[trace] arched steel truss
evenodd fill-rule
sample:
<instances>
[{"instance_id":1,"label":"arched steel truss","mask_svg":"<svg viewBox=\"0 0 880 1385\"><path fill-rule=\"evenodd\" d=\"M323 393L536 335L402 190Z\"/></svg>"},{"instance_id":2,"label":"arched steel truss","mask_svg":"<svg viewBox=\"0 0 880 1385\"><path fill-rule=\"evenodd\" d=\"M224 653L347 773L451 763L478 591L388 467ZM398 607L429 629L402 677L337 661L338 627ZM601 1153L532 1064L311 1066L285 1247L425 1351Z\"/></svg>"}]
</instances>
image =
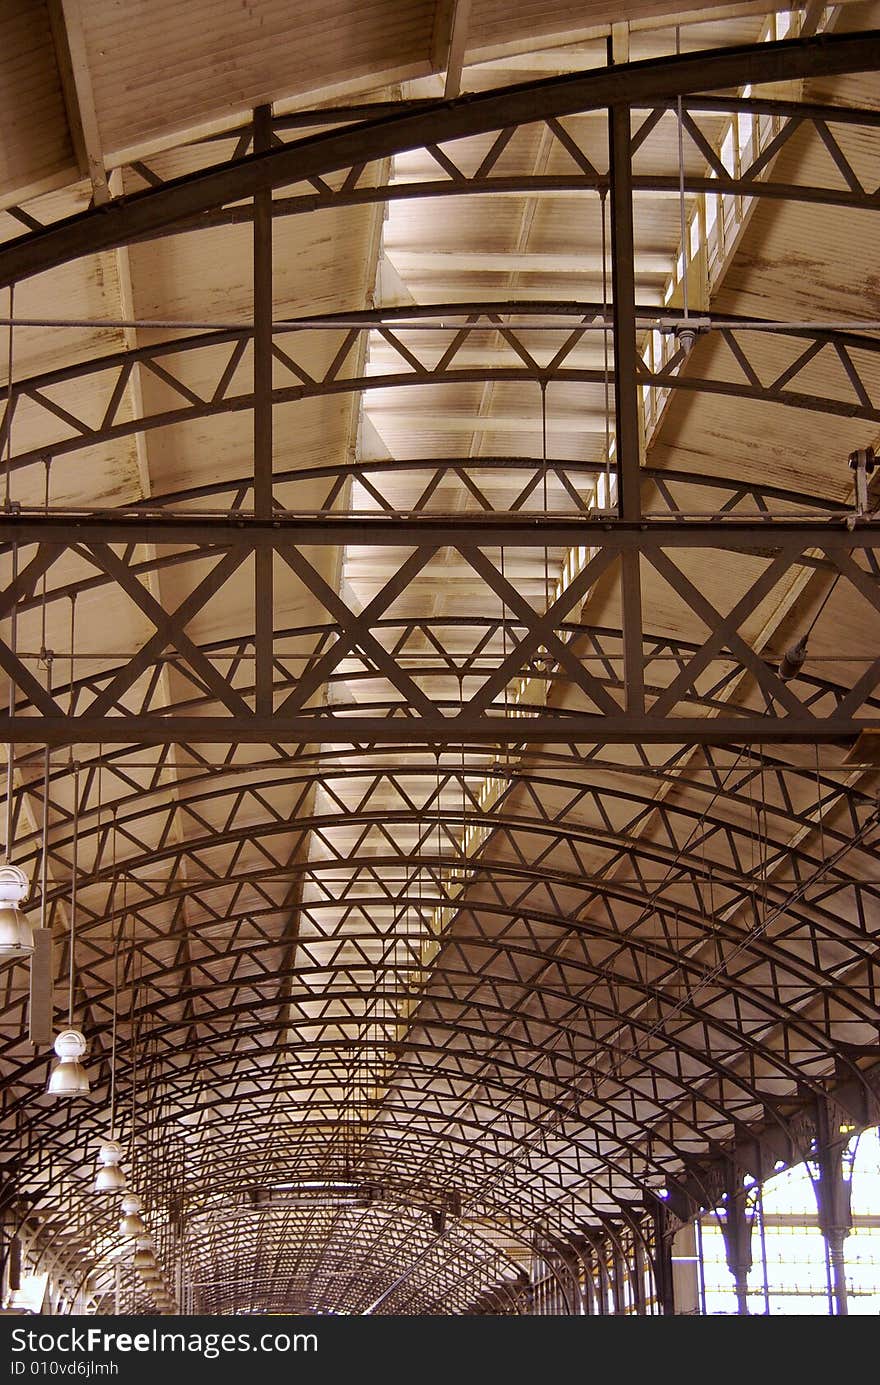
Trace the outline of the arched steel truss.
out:
<instances>
[{"instance_id":1,"label":"arched steel truss","mask_svg":"<svg viewBox=\"0 0 880 1385\"><path fill-rule=\"evenodd\" d=\"M308 319L273 330L273 359L291 382L278 384L272 391L273 406L342 394L505 381L514 383L604 385L605 371L600 360L591 368L577 368L578 351L595 333L614 332L612 314L599 303L502 302L440 304L410 309L379 309ZM107 355L17 381L0 430L1 445L22 401L30 406L29 423L42 435L39 445L10 454L13 471L148 431L254 409L251 348L252 327L203 332ZM659 390L680 390L780 405L875 423L880 421L880 402L876 398L876 363L880 342L868 334L785 326L729 316L696 319L699 330L711 331L724 348L701 375L699 354L684 370L686 356L680 347L656 370L642 360L638 370L639 385ZM166 406L133 418L123 418L127 387L136 364L165 386ZM850 390L825 396L798 385L801 373L827 361L844 372ZM353 359L358 337L373 330L384 344L393 364L381 371L361 372ZM683 323L682 312L636 307L638 324L672 333ZM769 334L781 352L780 368L764 380L749 356ZM102 393L101 424L96 428L77 416L77 397L95 383ZM488 362L463 365L465 344L479 338ZM305 338L313 353L318 342L320 370L298 358ZM485 342L496 331L502 338L506 363L494 364L500 352ZM194 389L184 378L189 371L204 382ZM430 342L416 335L423 328L434 328ZM535 389L535 416L540 413L540 393ZM562 458L552 466L567 471ZM278 510L296 507L277 502Z\"/></svg>"},{"instance_id":2,"label":"arched steel truss","mask_svg":"<svg viewBox=\"0 0 880 1385\"><path fill-rule=\"evenodd\" d=\"M650 112L635 134L636 151L677 96L692 96L694 91L876 69L880 60L880 36L875 30L671 57L522 85L418 108L246 156L250 135L235 137L232 160L155 187L156 175L147 170L148 189L45 227L31 218L29 233L10 243L0 256L0 286L80 256L149 235L266 190L303 183L318 184L319 196L332 196L323 179L339 173L351 193L369 164L415 149L441 150L447 142L500 132L483 172L491 172L513 131L525 126L593 111L646 109ZM776 105L787 120L779 139L780 148L805 121L812 122L842 176L826 200L876 206L876 189L864 188L844 149L828 128L830 120L846 127L853 117L836 109ZM725 102L711 101L704 108L702 98L688 108L685 129L719 181L704 176L699 189L760 195L765 185L760 175L775 150L746 170L744 181L724 186L720 180L727 173L693 118L703 110L731 109ZM563 126L552 131L574 161L580 188L585 173L596 188L604 182ZM447 176L436 185L467 192L469 180L441 154L438 162ZM797 184L771 186L771 196L797 197ZM859 112L853 121L872 128L875 112ZM677 176L657 182L658 190L679 190ZM510 189L502 184L495 191L520 190L521 178ZM614 178L606 172L604 186L610 188ZM572 185L570 173L560 188ZM314 210L312 200L302 210Z\"/></svg>"},{"instance_id":3,"label":"arched steel truss","mask_svg":"<svg viewBox=\"0 0 880 1385\"><path fill-rule=\"evenodd\" d=\"M288 144L291 121L275 121L273 146L248 155L251 131L235 132L231 159L166 184L155 166L133 166L148 189L46 228L20 210L29 233L0 248L0 284L135 239L400 197L592 190L613 203L615 271L631 275L613 303L457 303L305 321L219 328L13 382L2 442L25 414L39 441L11 452L11 472L83 465L91 447L226 413L271 410L319 396L503 381L547 387L602 387L606 373L587 357L596 332L614 339L618 510L593 495L603 459L488 457L356 461L270 474L258 447L254 474L152 497L124 509L0 515L7 566L0 616L58 610L88 591L130 601L155 627L140 650L108 653L100 672L41 670L31 651L0 645L17 697L0 730L18 743L13 823L19 861L36 881L47 866L46 914L61 975L74 815L79 848L78 1011L90 1040L95 1102L66 1108L39 1097L48 1053L22 1056L26 969L3 965L2 1119L16 1141L2 1184L6 1229L27 1237L32 1258L60 1255L72 1303L77 1260L100 1312L112 1307L114 1268L97 1253L112 1229L112 1209L95 1212L89 1153L107 1126L113 957L121 966L119 1084L126 1091L139 1063L152 1096L139 1136L139 1183L169 1262L183 1254L204 1310L527 1311L523 1265L546 1264L570 1311L601 1289L605 1249L642 1254L659 1281L658 1203L669 1218L717 1199L719 1159L759 1174L810 1151L810 1106L832 1092L859 1121L876 1105L877 805L871 774L843 772L833 744L880 727L880 659L779 678L780 650L740 630L782 582L842 591L868 624L878 612L877 520L830 496L639 465L639 389L719 396L876 426L876 340L869 333L707 317L692 355L675 348L656 370L635 355L636 332L657 325L674 339L682 315L637 307L625 219L633 197L682 185L650 166L652 143L682 95L682 134L704 167L681 170L685 190L812 202L859 213L879 205L858 149L877 112L692 94L704 88L877 67L880 39L874 32L679 58L416 108ZM393 615L394 604L441 550L451 550L486 596L481 616ZM365 612L345 602L318 573L311 550L333 544L408 553ZM245 564L255 571L253 610L219 642L193 642L185 627ZM504 569L505 550L585 555L545 607L523 596ZM712 122L734 110L776 120L771 141L734 178L713 151ZM296 1177L331 1183L355 1166L359 1207L266 1206L248 1195ZM326 614L311 625L259 624L268 553ZM680 565L693 549L744 558L749 572L724 611L713 608ZM643 584L660 575L708 639L673 638L650 627L632 581L641 559ZM518 134L543 127L569 168L535 177L505 169ZM780 164L807 140L822 144L838 173L820 185L798 183ZM122 407L136 368L161 384L170 403L133 418ZM149 580L188 565L201 573L183 607L165 609ZM40 841L42 753L32 745L76 745L77 760L51 755L49 840ZM579 118L611 121L608 169L590 159ZM438 170L392 185L382 161L409 151ZM354 345L368 330L394 363L373 375L356 364ZM797 377L826 360L849 382L824 398ZM100 381L106 393L97 429L77 411L77 392ZM615 582L618 623L591 620L590 600ZM473 168L457 155L455 141L490 136ZM771 334L779 361L769 374L751 352ZM170 701L160 679L170 670L188 692ZM243 199L283 188L260 215ZM827 767L798 748L832 742ZM451 517L441 497L452 482L463 500ZM502 473L509 490L501 502L484 480ZM279 1125L300 1091L300 1116ZM288 382L271 387L271 359Z\"/></svg>"}]
</instances>

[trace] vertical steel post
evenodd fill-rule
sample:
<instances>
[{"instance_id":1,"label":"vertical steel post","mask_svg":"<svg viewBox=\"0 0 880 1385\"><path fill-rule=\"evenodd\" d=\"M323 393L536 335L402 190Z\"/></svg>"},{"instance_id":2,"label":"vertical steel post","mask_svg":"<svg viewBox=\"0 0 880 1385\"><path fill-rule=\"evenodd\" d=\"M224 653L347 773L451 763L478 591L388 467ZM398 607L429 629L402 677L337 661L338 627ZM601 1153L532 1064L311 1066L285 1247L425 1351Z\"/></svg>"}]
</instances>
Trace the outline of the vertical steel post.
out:
<instances>
[{"instance_id":1,"label":"vertical steel post","mask_svg":"<svg viewBox=\"0 0 880 1385\"><path fill-rule=\"evenodd\" d=\"M609 1315L614 1311L611 1305L611 1287L608 1260L608 1252L607 1239L604 1234L599 1233L594 1240L596 1255L599 1313L604 1316Z\"/></svg>"},{"instance_id":2,"label":"vertical steel post","mask_svg":"<svg viewBox=\"0 0 880 1385\"><path fill-rule=\"evenodd\" d=\"M640 518L640 440L637 379L638 359L636 335L634 238L632 188L631 115L627 105L609 107L610 215L612 261L612 305L616 451L618 475L618 507L621 518L632 520Z\"/></svg>"},{"instance_id":3,"label":"vertical steel post","mask_svg":"<svg viewBox=\"0 0 880 1385\"><path fill-rule=\"evenodd\" d=\"M825 1241L829 1264L834 1315L841 1316L848 1315L848 1299L846 1283L844 1243L852 1228L851 1201L851 1181L845 1176L844 1158L847 1142L835 1126L834 1113L828 1100L818 1100L816 1107L816 1146L815 1163L818 1167L818 1176L813 1176L812 1182L816 1198L819 1224Z\"/></svg>"},{"instance_id":4,"label":"vertical steel post","mask_svg":"<svg viewBox=\"0 0 880 1385\"><path fill-rule=\"evenodd\" d=\"M642 1243L639 1233L634 1230L632 1237L630 1275L634 1312L640 1316L645 1315L644 1257Z\"/></svg>"},{"instance_id":5,"label":"vertical steel post","mask_svg":"<svg viewBox=\"0 0 880 1385\"><path fill-rule=\"evenodd\" d=\"M734 1281L738 1315L748 1315L748 1275L752 1267L751 1239L755 1216L749 1214L746 1190L733 1178L730 1183L724 1207L723 1219L719 1218L724 1239L727 1264Z\"/></svg>"},{"instance_id":6,"label":"vertical steel post","mask_svg":"<svg viewBox=\"0 0 880 1385\"><path fill-rule=\"evenodd\" d=\"M273 277L272 191L266 188L254 194L253 239L253 301L254 323L253 361L254 377L254 510L257 518L271 517L273 498L273 406L272 399ZM272 666L274 611L273 592L273 550L267 547L255 550L255 704L257 713L272 713ZM262 105L254 113L254 153L264 153L271 145L271 109Z\"/></svg>"},{"instance_id":7,"label":"vertical steel post","mask_svg":"<svg viewBox=\"0 0 880 1385\"><path fill-rule=\"evenodd\" d=\"M707 1316L705 1268L702 1228L702 1216L698 1215L695 1219L695 1236L698 1276L698 1290L701 1315Z\"/></svg>"},{"instance_id":8,"label":"vertical steel post","mask_svg":"<svg viewBox=\"0 0 880 1385\"><path fill-rule=\"evenodd\" d=\"M723 1191L716 1214L723 1238L727 1266L733 1278L738 1315L748 1315L748 1276L753 1264L752 1249L752 1236L755 1219L755 1208L750 1196L750 1191L743 1186L743 1177L741 1169L733 1159L726 1159L724 1166Z\"/></svg>"},{"instance_id":9,"label":"vertical steel post","mask_svg":"<svg viewBox=\"0 0 880 1385\"><path fill-rule=\"evenodd\" d=\"M624 1315L626 1307L625 1292L625 1273L626 1267L625 1260L615 1236L611 1243L612 1289L613 1311L615 1315Z\"/></svg>"},{"instance_id":10,"label":"vertical steel post","mask_svg":"<svg viewBox=\"0 0 880 1385\"><path fill-rule=\"evenodd\" d=\"M768 1270L766 1240L766 1233L763 1198L763 1184L759 1184L758 1191L758 1198L757 1213L759 1220L759 1227L762 1265L762 1282L764 1301L765 1315L770 1316L771 1312L770 1303L769 1274Z\"/></svg>"},{"instance_id":11,"label":"vertical steel post","mask_svg":"<svg viewBox=\"0 0 880 1385\"><path fill-rule=\"evenodd\" d=\"M662 1315L675 1315L674 1282L672 1252L673 1228L670 1224L666 1206L658 1199L651 1208L653 1228L653 1258L654 1280L659 1308Z\"/></svg>"},{"instance_id":12,"label":"vertical steel post","mask_svg":"<svg viewBox=\"0 0 880 1385\"><path fill-rule=\"evenodd\" d=\"M613 349L618 512L622 519L637 520L640 516L640 433L637 378L638 358L636 333L631 131L630 107L614 105L609 108L610 213L612 262ZM624 667L627 711L638 713L644 710L644 678L639 554L629 551L621 555L621 591Z\"/></svg>"}]
</instances>

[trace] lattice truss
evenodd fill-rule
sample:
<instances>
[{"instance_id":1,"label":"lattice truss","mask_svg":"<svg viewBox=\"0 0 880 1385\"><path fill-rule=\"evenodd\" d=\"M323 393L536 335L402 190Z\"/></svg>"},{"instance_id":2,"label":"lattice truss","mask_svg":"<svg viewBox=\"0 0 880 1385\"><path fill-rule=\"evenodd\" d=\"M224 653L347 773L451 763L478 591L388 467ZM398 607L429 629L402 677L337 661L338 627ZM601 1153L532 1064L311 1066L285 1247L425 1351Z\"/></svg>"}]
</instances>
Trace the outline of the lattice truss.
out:
<instances>
[{"instance_id":1,"label":"lattice truss","mask_svg":"<svg viewBox=\"0 0 880 1385\"><path fill-rule=\"evenodd\" d=\"M663 1195L712 1206L711 1161L750 1140L801 1159L798 1112L841 1082L877 1101L877 771L850 747L880 728L880 595L874 491L857 507L846 456L877 441L879 342L860 294L878 196L875 32L639 63L440 103L419 96L353 112L293 112L132 159L114 173L109 202L89 210L85 185L5 207L0 282L16 285L17 344L1 433L8 501L0 519L4 734L15 742L11 840L54 935L57 984L69 975L70 885L77 842L76 1017L89 1040L93 1099L71 1104L43 1096L50 1053L28 1043L27 967L0 966L5 1219L99 1311L148 1309L116 1252L113 1209L91 1192L97 1142L107 1129L115 976L116 1080L127 1165L167 1259L201 1311L510 1312L543 1247L637 1220ZM42 328L60 289L120 322L104 329ZM811 258L813 290L768 256L780 242ZM780 667L786 649L808 630L808 658L791 678ZM115 301L94 286L110 266L131 281ZM729 236L710 256L708 205ZM44 746L51 746L44 841Z\"/></svg>"}]
</instances>

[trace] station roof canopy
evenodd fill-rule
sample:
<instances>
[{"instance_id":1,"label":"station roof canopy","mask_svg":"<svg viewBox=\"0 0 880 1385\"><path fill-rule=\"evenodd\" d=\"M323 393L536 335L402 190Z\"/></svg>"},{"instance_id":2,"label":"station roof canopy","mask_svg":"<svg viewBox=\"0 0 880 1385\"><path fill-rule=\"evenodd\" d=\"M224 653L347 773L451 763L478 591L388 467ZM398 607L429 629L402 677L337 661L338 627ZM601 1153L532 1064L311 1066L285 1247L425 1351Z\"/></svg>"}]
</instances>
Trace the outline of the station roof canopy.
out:
<instances>
[{"instance_id":1,"label":"station roof canopy","mask_svg":"<svg viewBox=\"0 0 880 1385\"><path fill-rule=\"evenodd\" d=\"M0 8L0 548L0 736L8 742L6 858L29 876L33 961L0 960L0 1111L4 1226L81 1306L149 1312L151 1300L118 1233L119 1199L92 1191L100 1142L114 1134L171 1294L190 1311L436 1314L519 1311L534 1268L606 1234L651 1237L811 1151L819 1133L877 1121L880 597L875 453L880 433L877 240L880 6L860 1L788 11L677 0L397 0L153 0L6 0ZM46 1093L55 1032L83 1032L91 1094L75 1100Z\"/></svg>"}]
</instances>

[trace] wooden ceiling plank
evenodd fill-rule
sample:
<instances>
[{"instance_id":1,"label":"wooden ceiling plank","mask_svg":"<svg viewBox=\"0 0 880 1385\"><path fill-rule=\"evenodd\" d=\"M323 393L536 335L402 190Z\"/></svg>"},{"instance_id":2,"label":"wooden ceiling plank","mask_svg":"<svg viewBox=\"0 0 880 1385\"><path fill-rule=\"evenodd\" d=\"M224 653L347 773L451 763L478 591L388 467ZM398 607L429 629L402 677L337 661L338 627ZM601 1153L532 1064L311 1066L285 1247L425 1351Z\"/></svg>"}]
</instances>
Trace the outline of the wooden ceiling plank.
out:
<instances>
[{"instance_id":1,"label":"wooden ceiling plank","mask_svg":"<svg viewBox=\"0 0 880 1385\"><path fill-rule=\"evenodd\" d=\"M71 136L81 173L89 178L93 191L93 205L98 206L109 204L111 198L95 101L80 0L47 0L58 67Z\"/></svg>"}]
</instances>

